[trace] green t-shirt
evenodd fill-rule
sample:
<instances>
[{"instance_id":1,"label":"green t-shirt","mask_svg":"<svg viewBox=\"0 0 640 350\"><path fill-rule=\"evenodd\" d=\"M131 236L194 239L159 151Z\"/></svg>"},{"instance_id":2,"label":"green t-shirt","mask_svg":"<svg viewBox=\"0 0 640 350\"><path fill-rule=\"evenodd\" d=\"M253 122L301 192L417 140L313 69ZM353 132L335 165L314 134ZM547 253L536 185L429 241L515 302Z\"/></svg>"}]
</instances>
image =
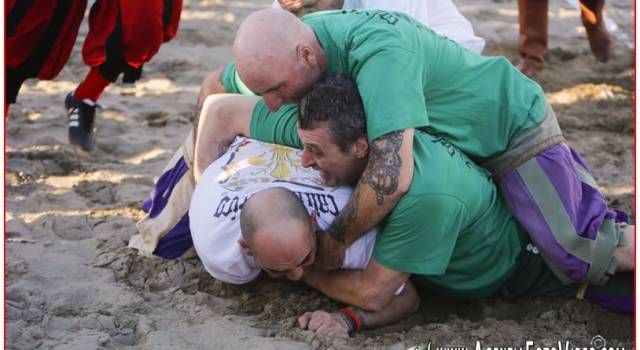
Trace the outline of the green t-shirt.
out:
<instances>
[{"instance_id":1,"label":"green t-shirt","mask_svg":"<svg viewBox=\"0 0 640 350\"><path fill-rule=\"evenodd\" d=\"M463 298L478 298L495 294L516 267L516 261L523 248L524 233L506 207L487 171L479 167L447 141L439 137L418 130L414 139L414 174L410 188L383 223L373 253L373 258L389 269L412 273L414 282L436 293Z\"/></svg>"},{"instance_id":2,"label":"green t-shirt","mask_svg":"<svg viewBox=\"0 0 640 350\"><path fill-rule=\"evenodd\" d=\"M382 223L382 229L377 238L373 256L379 263L393 270L413 273L413 280L419 285L435 293L462 298L478 298L495 294L515 268L516 258L522 250L525 234L506 207L487 171L479 167L447 141L440 137L431 135L421 130L416 130L413 148L414 172L410 189L400 200L392 212ZM260 117L274 124L268 131L259 133L265 141L302 148L296 132L296 106L291 104L285 105L278 111L283 118L269 119L266 105L260 101L256 107ZM258 130L251 130L252 136Z\"/></svg>"},{"instance_id":3,"label":"green t-shirt","mask_svg":"<svg viewBox=\"0 0 640 350\"><path fill-rule=\"evenodd\" d=\"M370 141L390 132L408 128L423 128L432 134L444 137L477 162L482 162L505 151L511 138L519 131L538 125L542 121L546 101L541 87L523 75L505 57L486 57L466 49L454 42L439 35L408 16L399 13L378 10L318 11L301 19L312 27L327 57L326 76L345 75L357 82L367 117L368 136ZM230 74L235 70L232 65L224 72L223 81L228 92L235 92ZM251 128L258 131L264 127L257 125ZM260 135L250 135L259 139Z\"/></svg>"}]
</instances>

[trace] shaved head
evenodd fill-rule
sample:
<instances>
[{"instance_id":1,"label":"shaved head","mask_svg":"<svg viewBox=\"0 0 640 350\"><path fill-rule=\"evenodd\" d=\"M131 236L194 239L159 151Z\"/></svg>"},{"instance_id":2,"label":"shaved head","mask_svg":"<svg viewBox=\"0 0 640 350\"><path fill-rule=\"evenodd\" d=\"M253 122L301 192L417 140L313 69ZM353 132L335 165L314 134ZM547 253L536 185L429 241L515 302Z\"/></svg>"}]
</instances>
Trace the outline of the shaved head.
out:
<instances>
[{"instance_id":1,"label":"shaved head","mask_svg":"<svg viewBox=\"0 0 640 350\"><path fill-rule=\"evenodd\" d=\"M251 245L255 245L259 234L268 234L271 241L292 240L304 235L309 231L310 224L309 215L298 196L288 189L281 187L276 187L264 190L253 195L243 206L240 216L240 224L243 238ZM285 232L280 228L289 223L294 223L305 229L303 232Z\"/></svg>"},{"instance_id":2,"label":"shaved head","mask_svg":"<svg viewBox=\"0 0 640 350\"><path fill-rule=\"evenodd\" d=\"M317 228L315 214L310 216L298 196L289 190L281 187L277 187L261 191L252 196L243 206L240 216L240 223L243 238L240 243L246 255L253 255L260 267L273 277L285 276L290 279L297 280L303 276L306 268L312 265L315 260L316 240L315 232Z\"/></svg>"},{"instance_id":3,"label":"shaved head","mask_svg":"<svg viewBox=\"0 0 640 350\"><path fill-rule=\"evenodd\" d=\"M323 50L310 26L304 23L290 12L279 9L268 9L254 12L245 19L238 30L233 45L233 53L238 74L247 87L259 95L262 95L268 107L273 110L277 110L283 103L297 101L309 91L314 83L319 81L326 66L326 58Z\"/></svg>"},{"instance_id":4,"label":"shaved head","mask_svg":"<svg viewBox=\"0 0 640 350\"><path fill-rule=\"evenodd\" d=\"M295 16L289 12L279 9L268 9L258 11L253 13L246 18L239 28L233 46L233 54L240 72L244 72L249 65L259 64L263 64L271 59L285 57L289 55L295 55L296 44L301 40L301 30L302 22Z\"/></svg>"}]
</instances>

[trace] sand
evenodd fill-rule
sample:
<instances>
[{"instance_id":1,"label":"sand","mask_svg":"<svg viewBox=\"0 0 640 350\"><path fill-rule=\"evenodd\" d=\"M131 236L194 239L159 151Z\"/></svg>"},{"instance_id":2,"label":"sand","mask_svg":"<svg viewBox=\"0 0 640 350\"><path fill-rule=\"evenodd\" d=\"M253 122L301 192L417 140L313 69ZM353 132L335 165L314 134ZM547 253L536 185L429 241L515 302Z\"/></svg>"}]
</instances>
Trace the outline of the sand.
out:
<instances>
[{"instance_id":1,"label":"sand","mask_svg":"<svg viewBox=\"0 0 640 350\"><path fill-rule=\"evenodd\" d=\"M512 302L494 299L474 302L456 302L425 295L420 313L394 326L360 334L350 339L331 339L296 329L295 317L305 311L338 305L305 286L263 279L245 287L229 286L208 276L195 256L171 261L139 256L126 247L129 237L137 231L134 224L143 214L140 208L160 171L190 129L195 98L204 73L229 61L231 40L239 23L249 12L268 6L269 0L185 0L180 30L175 40L163 46L153 61L146 65L142 80L135 85L114 84L102 96L96 150L88 155L68 145L63 98L87 71L80 58L81 44L87 29L84 23L69 63L55 81L26 82L7 122L6 173L6 271L7 347L18 349L325 349L378 348L405 349L415 345L462 346L524 346L527 339L538 345L557 345L559 340L577 346L590 346L593 336L602 336L609 346L633 347L633 320L578 300L535 299ZM567 138L584 156L613 207L633 211L633 51L617 41L610 63L597 64L591 54L576 10L561 1L551 1L550 51L546 69L536 80L540 81L557 113ZM505 55L514 62L517 58L517 1L456 0L458 7L472 22L477 32L487 39L486 55ZM605 12L618 24L620 33L633 37L633 2L609 0Z\"/></svg>"}]
</instances>

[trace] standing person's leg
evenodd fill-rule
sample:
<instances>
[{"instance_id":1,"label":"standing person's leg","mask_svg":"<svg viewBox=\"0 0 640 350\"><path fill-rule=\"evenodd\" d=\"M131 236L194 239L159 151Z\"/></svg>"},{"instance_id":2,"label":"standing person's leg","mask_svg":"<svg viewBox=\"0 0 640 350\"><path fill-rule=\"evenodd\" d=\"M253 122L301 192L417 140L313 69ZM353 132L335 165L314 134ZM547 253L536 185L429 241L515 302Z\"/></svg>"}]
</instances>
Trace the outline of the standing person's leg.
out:
<instances>
[{"instance_id":1,"label":"standing person's leg","mask_svg":"<svg viewBox=\"0 0 640 350\"><path fill-rule=\"evenodd\" d=\"M519 0L518 4L519 10L519 29L520 33L519 48L521 59L518 65L518 69L524 74L528 76L532 76L537 74L542 71L547 50L548 14L548 0Z\"/></svg>"},{"instance_id":2,"label":"standing person's leg","mask_svg":"<svg viewBox=\"0 0 640 350\"><path fill-rule=\"evenodd\" d=\"M586 30L591 50L598 61L605 62L609 60L611 47L611 38L604 22L603 9L605 2L604 0L580 0L581 18L583 24Z\"/></svg>"},{"instance_id":3,"label":"standing person's leg","mask_svg":"<svg viewBox=\"0 0 640 350\"><path fill-rule=\"evenodd\" d=\"M43 80L49 80L55 78L66 63L73 47L86 7L86 0L74 1L36 0L32 1L10 1L6 4L6 48L11 54L6 57L5 64L6 83L5 106L5 112L9 111L7 106L15 102L22 83L29 78L37 78Z\"/></svg>"},{"instance_id":4,"label":"standing person's leg","mask_svg":"<svg viewBox=\"0 0 640 350\"><path fill-rule=\"evenodd\" d=\"M95 112L98 98L105 88L122 74L124 83L132 83L140 78L143 65L157 53L162 43L168 41L175 36L182 7L182 1L144 0L133 1L115 0L97 0L91 8L90 19L90 29L83 47L83 57L85 62L91 69L86 78L73 93L68 95L65 103L69 113L69 141L88 151L94 147L95 121Z\"/></svg>"}]
</instances>

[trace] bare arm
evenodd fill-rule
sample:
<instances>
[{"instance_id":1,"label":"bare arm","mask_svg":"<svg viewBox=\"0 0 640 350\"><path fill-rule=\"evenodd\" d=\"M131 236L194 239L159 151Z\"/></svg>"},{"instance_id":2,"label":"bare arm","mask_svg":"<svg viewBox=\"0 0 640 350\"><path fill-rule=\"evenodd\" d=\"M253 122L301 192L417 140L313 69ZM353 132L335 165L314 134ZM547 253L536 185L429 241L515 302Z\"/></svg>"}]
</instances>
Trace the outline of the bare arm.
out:
<instances>
[{"instance_id":1,"label":"bare arm","mask_svg":"<svg viewBox=\"0 0 640 350\"><path fill-rule=\"evenodd\" d=\"M339 268L343 260L345 249L365 233L371 229L389 214L403 195L408 191L413 175L413 129L406 129L381 136L370 144L368 163L349 201L325 234L320 235L318 255L316 262L316 267L329 270Z\"/></svg>"},{"instance_id":2,"label":"bare arm","mask_svg":"<svg viewBox=\"0 0 640 350\"><path fill-rule=\"evenodd\" d=\"M197 126L194 156L194 176L196 183L204 171L213 161L217 159L225 152L236 136L249 134L249 125L253 109L259 98L255 96L246 96L230 94L217 94L206 97L200 117L200 121Z\"/></svg>"},{"instance_id":3,"label":"bare arm","mask_svg":"<svg viewBox=\"0 0 640 350\"><path fill-rule=\"evenodd\" d=\"M225 67L221 67L206 75L201 84L199 92L194 110L194 130L197 130L201 113L204 103L206 99L209 95L216 94L225 93L224 87L220 81L221 75Z\"/></svg>"},{"instance_id":4,"label":"bare arm","mask_svg":"<svg viewBox=\"0 0 640 350\"><path fill-rule=\"evenodd\" d=\"M410 274L389 269L378 263L375 259L372 259L364 270L351 270L323 271L315 269L310 269L303 278L306 283L318 290L332 299L370 311L379 311L391 301L399 287L404 283L408 281Z\"/></svg>"},{"instance_id":5,"label":"bare arm","mask_svg":"<svg viewBox=\"0 0 640 350\"><path fill-rule=\"evenodd\" d=\"M351 311L356 315L360 322L360 329L364 330L376 328L395 323L409 316L418 309L420 302L417 292L411 282L407 281L401 293L395 296L380 311L367 311L354 307L350 307ZM328 313L322 310L317 310L313 312L307 312L298 318L299 326L303 329L308 329L321 334L340 335L345 335L354 330L353 323L345 313L341 312Z\"/></svg>"}]
</instances>

